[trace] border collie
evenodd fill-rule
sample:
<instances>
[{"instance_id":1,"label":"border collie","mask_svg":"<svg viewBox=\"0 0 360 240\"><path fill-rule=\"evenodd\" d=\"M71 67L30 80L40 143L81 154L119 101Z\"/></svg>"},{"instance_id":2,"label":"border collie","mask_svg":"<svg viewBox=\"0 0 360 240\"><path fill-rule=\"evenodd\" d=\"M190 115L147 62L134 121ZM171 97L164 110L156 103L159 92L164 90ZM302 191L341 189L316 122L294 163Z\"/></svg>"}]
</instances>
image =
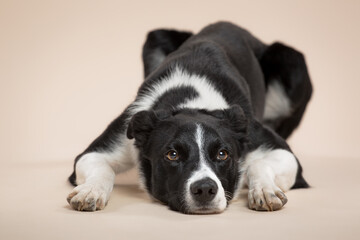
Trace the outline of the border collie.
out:
<instances>
[{"instance_id":1,"label":"border collie","mask_svg":"<svg viewBox=\"0 0 360 240\"><path fill-rule=\"evenodd\" d=\"M227 22L219 22L206 27L196 34L180 31L160 29L149 33L143 48L143 56L145 79L139 90L136 98L83 153L76 157L73 172L69 179L75 187L67 199L72 208L82 211L93 211L103 209L106 205L113 188L115 175L136 166L139 168L141 182L150 196L169 206L170 209L190 214L206 214L223 212L230 201L238 195L240 189L248 187L248 204L250 209L268 211L279 210L288 202L284 192L292 188L305 188L309 186L302 176L302 167L285 140L299 124L312 93L312 88L304 57L300 52L281 43L265 44L240 27Z\"/></svg>"}]
</instances>

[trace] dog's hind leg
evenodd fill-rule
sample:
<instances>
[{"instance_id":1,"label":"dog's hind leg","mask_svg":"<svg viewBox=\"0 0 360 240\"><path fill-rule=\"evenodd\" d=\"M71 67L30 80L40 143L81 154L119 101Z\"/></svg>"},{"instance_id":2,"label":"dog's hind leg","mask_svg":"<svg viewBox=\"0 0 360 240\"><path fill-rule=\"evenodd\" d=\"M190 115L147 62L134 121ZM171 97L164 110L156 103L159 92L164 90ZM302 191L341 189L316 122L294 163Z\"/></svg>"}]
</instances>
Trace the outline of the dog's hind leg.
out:
<instances>
[{"instance_id":1,"label":"dog's hind leg","mask_svg":"<svg viewBox=\"0 0 360 240\"><path fill-rule=\"evenodd\" d=\"M249 207L255 210L266 210L271 211L280 209L286 204L287 199L284 193L295 186L300 187L309 187L302 176L302 169L300 164L284 140L273 131L259 123L255 121L251 124L250 131L250 150L241 164L240 167L241 176L239 186L240 188L247 185L249 189L248 195Z\"/></svg>"},{"instance_id":2,"label":"dog's hind leg","mask_svg":"<svg viewBox=\"0 0 360 240\"><path fill-rule=\"evenodd\" d=\"M266 49L259 60L264 76L267 90L266 95L264 117L264 123L276 131L279 135L285 139L288 138L293 131L299 124L301 120L312 93L312 87L306 65L304 56L296 50L280 43L274 43Z\"/></svg>"},{"instance_id":3,"label":"dog's hind leg","mask_svg":"<svg viewBox=\"0 0 360 240\"><path fill-rule=\"evenodd\" d=\"M74 170L69 180L75 187L69 195L67 199L69 203L74 209L82 211L93 211L103 209L109 200L110 194L113 188L114 180L116 174L127 170L135 165L137 154L132 141L126 137L126 131L128 122L131 115L128 109L123 114L113 121L101 135L81 154L75 159Z\"/></svg>"},{"instance_id":4,"label":"dog's hind leg","mask_svg":"<svg viewBox=\"0 0 360 240\"><path fill-rule=\"evenodd\" d=\"M143 47L142 55L144 66L144 72L145 78L153 71L163 62L167 55L179 48L192 34L191 32L177 31L176 30L158 29L148 33L146 41Z\"/></svg>"}]
</instances>

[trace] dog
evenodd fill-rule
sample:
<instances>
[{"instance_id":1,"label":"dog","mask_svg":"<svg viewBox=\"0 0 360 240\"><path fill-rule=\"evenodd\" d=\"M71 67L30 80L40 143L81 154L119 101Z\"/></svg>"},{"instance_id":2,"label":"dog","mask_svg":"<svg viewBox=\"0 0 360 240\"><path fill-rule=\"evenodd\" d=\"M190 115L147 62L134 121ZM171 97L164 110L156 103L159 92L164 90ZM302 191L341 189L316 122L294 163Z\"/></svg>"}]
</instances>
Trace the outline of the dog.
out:
<instances>
[{"instance_id":1,"label":"dog","mask_svg":"<svg viewBox=\"0 0 360 240\"><path fill-rule=\"evenodd\" d=\"M248 187L248 204L250 209L262 211L272 211L281 209L288 201L284 192L294 188L305 188L309 186L303 177L301 165L285 141L299 124L312 94L312 87L303 54L296 50L279 42L267 45L256 38L246 30L228 22L218 22L206 27L196 34L190 32L162 29L152 31L148 34L143 50L145 80L139 89L135 100L106 129L103 133L90 144L88 148L75 159L74 171L68 179L75 187L66 199L74 210L89 211L102 210L106 205L113 188L115 175L137 166L140 173L140 182L151 197L167 205L173 210L188 214L206 214L223 212L231 200L237 197L240 189Z\"/></svg>"}]
</instances>

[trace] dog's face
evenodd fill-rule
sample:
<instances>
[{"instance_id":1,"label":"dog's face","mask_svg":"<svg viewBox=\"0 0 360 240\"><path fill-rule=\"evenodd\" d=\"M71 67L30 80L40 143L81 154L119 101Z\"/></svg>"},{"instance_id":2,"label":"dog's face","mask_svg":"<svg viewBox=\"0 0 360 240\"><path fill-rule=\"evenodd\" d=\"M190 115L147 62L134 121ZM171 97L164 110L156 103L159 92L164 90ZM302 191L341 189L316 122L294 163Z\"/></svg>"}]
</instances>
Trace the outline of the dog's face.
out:
<instances>
[{"instance_id":1,"label":"dog's face","mask_svg":"<svg viewBox=\"0 0 360 240\"><path fill-rule=\"evenodd\" d=\"M185 110L174 113L162 111L155 112L151 111L138 112L132 119L128 128L128 138L135 138L135 144L139 150L140 167L147 190L155 198L168 205L174 210L186 213L196 213L201 214L222 212L226 207L229 200L233 197L239 177L239 162L244 153L247 122L242 109L238 106L222 111Z\"/></svg>"}]
</instances>

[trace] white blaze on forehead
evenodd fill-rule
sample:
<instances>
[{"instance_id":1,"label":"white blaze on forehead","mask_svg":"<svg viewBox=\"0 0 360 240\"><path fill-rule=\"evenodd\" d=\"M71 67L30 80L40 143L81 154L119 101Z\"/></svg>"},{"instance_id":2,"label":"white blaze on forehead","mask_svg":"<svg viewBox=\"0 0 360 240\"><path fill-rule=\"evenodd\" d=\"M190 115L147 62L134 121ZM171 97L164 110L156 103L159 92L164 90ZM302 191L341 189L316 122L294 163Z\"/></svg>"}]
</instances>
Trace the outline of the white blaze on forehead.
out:
<instances>
[{"instance_id":1,"label":"white blaze on forehead","mask_svg":"<svg viewBox=\"0 0 360 240\"><path fill-rule=\"evenodd\" d=\"M195 141L198 147L199 155L199 161L197 170L193 172L187 182L185 192L185 199L189 209L191 213L192 211L196 212L196 203L193 199L190 192L190 188L191 184L197 181L201 180L205 178L209 178L216 182L218 187L218 191L216 195L211 204L215 212L219 212L223 211L226 207L227 202L225 196L225 192L223 187L219 179L213 171L206 161L205 141L204 136L204 131L201 125L197 123L195 134Z\"/></svg>"},{"instance_id":2,"label":"white blaze on forehead","mask_svg":"<svg viewBox=\"0 0 360 240\"><path fill-rule=\"evenodd\" d=\"M203 129L200 124L197 124L196 127L195 139L199 150L199 154L200 162L204 161L204 142Z\"/></svg>"}]
</instances>

